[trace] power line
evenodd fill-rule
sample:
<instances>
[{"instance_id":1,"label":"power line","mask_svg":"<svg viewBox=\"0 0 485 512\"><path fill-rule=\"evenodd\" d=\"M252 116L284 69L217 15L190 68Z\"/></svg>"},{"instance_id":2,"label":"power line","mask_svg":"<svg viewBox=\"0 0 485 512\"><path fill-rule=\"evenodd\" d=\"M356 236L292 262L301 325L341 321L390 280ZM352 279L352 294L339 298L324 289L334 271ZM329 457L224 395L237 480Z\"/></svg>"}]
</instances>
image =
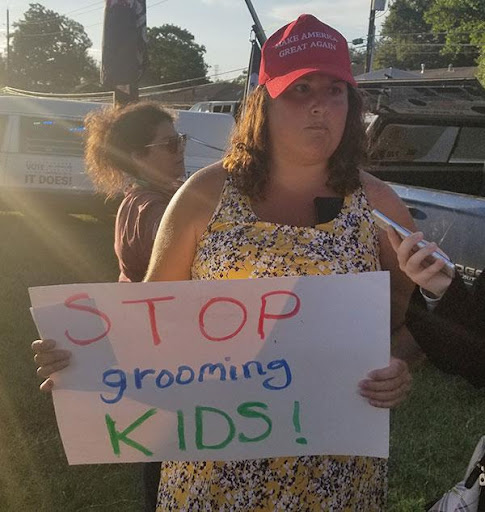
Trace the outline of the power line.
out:
<instances>
[{"instance_id":1,"label":"power line","mask_svg":"<svg viewBox=\"0 0 485 512\"><path fill-rule=\"evenodd\" d=\"M45 33L42 32L33 34L18 34L14 33L15 37L28 38L49 36L62 34L63 32L61 29L60 31ZM66 14L59 14L59 17L41 21L35 22L22 21L20 22L22 25L37 24L47 23L48 21L57 20L61 17L66 17L67 12ZM147 9L169 1L170 0L160 0L152 4L147 5ZM95 27L103 24L103 22L98 23L85 26L82 25L84 29ZM95 8L78 15L84 14L98 10L98 8ZM78 23L77 20L71 20Z\"/></svg>"},{"instance_id":2,"label":"power line","mask_svg":"<svg viewBox=\"0 0 485 512\"><path fill-rule=\"evenodd\" d=\"M21 34L13 33L11 37L14 37L22 39L36 38L40 37L44 37L63 34L65 30L60 30L60 31L44 33L46 32L44 32L32 34ZM87 28L89 28L100 25L103 23L101 22L102 23L98 23L91 25L89 25L85 27L81 24L83 30Z\"/></svg>"},{"instance_id":3,"label":"power line","mask_svg":"<svg viewBox=\"0 0 485 512\"><path fill-rule=\"evenodd\" d=\"M154 85L155 86L147 86L139 89L140 91L145 90L145 91L162 87L177 85L190 82L204 79L238 72L241 72L247 69L247 67L245 67L222 72L220 72L209 75L188 79L183 80L170 83Z\"/></svg>"},{"instance_id":4,"label":"power line","mask_svg":"<svg viewBox=\"0 0 485 512\"><path fill-rule=\"evenodd\" d=\"M76 99L89 98L105 98L112 95L113 91L105 91L90 93L48 93L23 90L10 87L6 87L2 90L11 94L30 96L35 95L54 98L67 98L67 97ZM160 84L152 86L143 87L139 89L139 93L147 93L139 96L148 96L154 94L161 94L185 91L186 90L213 85L218 82L211 82L194 86L158 91L154 89L183 84L216 76L214 74L210 75L204 76L163 84ZM220 73L217 76L244 71L248 67L244 67ZM224 81L221 83L231 83L228 81Z\"/></svg>"},{"instance_id":5,"label":"power line","mask_svg":"<svg viewBox=\"0 0 485 512\"><path fill-rule=\"evenodd\" d=\"M81 12L76 15L77 16L86 14L104 8L105 2L97 0L84 6L65 13L59 13L59 16L37 21L33 21L23 20L18 21L15 23L21 23L24 25L39 25L43 24L59 19L59 17L65 17L70 14L87 9L87 11ZM146 6L147 9L161 4L166 2L170 0L160 0L152 4ZM90 8L94 5L98 6L94 8Z\"/></svg>"},{"instance_id":6,"label":"power line","mask_svg":"<svg viewBox=\"0 0 485 512\"><path fill-rule=\"evenodd\" d=\"M433 32L429 31L427 32L403 33L397 32L389 34L385 34L383 35L381 31L379 34L380 37L395 37L399 36L418 35L446 35L450 33L445 31L441 32ZM453 34L468 34L471 32L467 31L463 31L457 32L453 31Z\"/></svg>"},{"instance_id":7,"label":"power line","mask_svg":"<svg viewBox=\"0 0 485 512\"><path fill-rule=\"evenodd\" d=\"M90 7L94 5L103 4L104 6L104 1L101 1L97 0L97 1L89 3L89 4L78 8L71 11L69 11L64 15L71 14L80 10Z\"/></svg>"},{"instance_id":8,"label":"power line","mask_svg":"<svg viewBox=\"0 0 485 512\"><path fill-rule=\"evenodd\" d=\"M384 36L381 32L374 37L379 38L394 38L402 36L408 36L431 35L431 36L446 35L450 32L423 32L407 33L403 33L397 32L389 34L384 34ZM352 41L363 39L364 43L367 39L367 35L362 35L364 36L357 37L347 41L348 44L353 44ZM459 32L453 32L453 34L461 35L462 34L469 34L469 31L461 31ZM363 44L362 42L358 44Z\"/></svg>"},{"instance_id":9,"label":"power line","mask_svg":"<svg viewBox=\"0 0 485 512\"><path fill-rule=\"evenodd\" d=\"M399 46L406 45L407 47L420 46L428 46L426 47L432 46L443 47L449 45L446 43L411 43L403 41L390 41L386 43L389 46ZM474 44L470 43L453 43L452 46L476 47L480 47L481 45Z\"/></svg>"},{"instance_id":10,"label":"power line","mask_svg":"<svg viewBox=\"0 0 485 512\"><path fill-rule=\"evenodd\" d=\"M36 21L20 20L14 23L16 24L29 25L41 25L59 19L59 17L65 17L69 14L91 7L96 4L104 4L104 2L99 2L99 0L95 2L71 11L69 11L63 14L60 14L56 17L49 18L42 20ZM92 12L99 9L99 7L92 9L88 9L87 11L76 14L81 15Z\"/></svg>"},{"instance_id":11,"label":"power line","mask_svg":"<svg viewBox=\"0 0 485 512\"><path fill-rule=\"evenodd\" d=\"M147 5L147 9L151 7L154 7L160 4L167 2L169 0L160 0L160 1L153 3L155 4Z\"/></svg>"}]
</instances>

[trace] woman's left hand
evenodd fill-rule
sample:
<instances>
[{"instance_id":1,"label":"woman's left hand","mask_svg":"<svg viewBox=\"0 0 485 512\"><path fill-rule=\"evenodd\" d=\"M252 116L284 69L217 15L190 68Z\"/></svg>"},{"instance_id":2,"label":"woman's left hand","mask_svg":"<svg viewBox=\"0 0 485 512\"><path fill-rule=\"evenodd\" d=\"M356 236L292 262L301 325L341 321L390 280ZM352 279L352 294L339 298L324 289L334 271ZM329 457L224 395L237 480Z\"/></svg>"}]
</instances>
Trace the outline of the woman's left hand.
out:
<instances>
[{"instance_id":1,"label":"woman's left hand","mask_svg":"<svg viewBox=\"0 0 485 512\"><path fill-rule=\"evenodd\" d=\"M365 379L359 382L360 394L368 400L371 405L381 408L390 408L398 406L407 396L411 388L412 378L407 363L400 359L392 358L388 367L371 371Z\"/></svg>"}]
</instances>

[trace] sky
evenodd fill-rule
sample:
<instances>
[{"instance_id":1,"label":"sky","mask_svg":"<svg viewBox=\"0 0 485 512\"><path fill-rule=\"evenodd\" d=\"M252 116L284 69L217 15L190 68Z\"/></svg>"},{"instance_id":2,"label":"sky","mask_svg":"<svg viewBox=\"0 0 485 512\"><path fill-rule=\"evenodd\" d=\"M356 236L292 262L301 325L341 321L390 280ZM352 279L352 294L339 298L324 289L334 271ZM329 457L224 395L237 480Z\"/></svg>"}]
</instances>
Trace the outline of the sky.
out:
<instances>
[{"instance_id":1,"label":"sky","mask_svg":"<svg viewBox=\"0 0 485 512\"><path fill-rule=\"evenodd\" d=\"M208 75L216 75L220 79L230 79L240 74L242 69L248 66L250 46L250 35L253 22L245 0L146 0L147 8L147 26L157 26L167 23L177 25L186 29L193 34L197 43L205 46L206 50L205 60L210 67ZM361 37L365 38L367 34L371 0L271 0L251 0L267 36L282 26L298 17L302 13L310 13L340 31L349 41ZM39 2L47 8L74 19L83 25L93 44L90 54L100 61L103 22L104 0L0 0L0 49L3 53L6 46L6 12L8 7L10 14L10 30L13 30L12 23L23 18L23 14L29 7L29 3ZM387 12L378 12L376 22L377 34Z\"/></svg>"}]
</instances>

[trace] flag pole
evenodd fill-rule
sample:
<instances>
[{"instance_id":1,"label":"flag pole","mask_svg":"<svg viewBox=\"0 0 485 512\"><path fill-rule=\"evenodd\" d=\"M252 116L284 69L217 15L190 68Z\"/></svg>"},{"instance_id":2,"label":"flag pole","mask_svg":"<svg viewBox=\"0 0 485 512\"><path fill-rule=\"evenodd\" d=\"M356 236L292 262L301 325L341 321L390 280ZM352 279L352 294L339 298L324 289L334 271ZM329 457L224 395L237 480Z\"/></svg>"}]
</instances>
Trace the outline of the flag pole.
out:
<instances>
[{"instance_id":1,"label":"flag pole","mask_svg":"<svg viewBox=\"0 0 485 512\"><path fill-rule=\"evenodd\" d=\"M255 10L251 0L245 0L247 6L249 10L252 17L254 23L253 28L254 32L259 43L260 47L262 47L264 43L267 39L260 21L258 16Z\"/></svg>"},{"instance_id":2,"label":"flag pole","mask_svg":"<svg viewBox=\"0 0 485 512\"><path fill-rule=\"evenodd\" d=\"M261 56L261 49L267 39L261 23L251 0L245 0L246 4L248 8L254 23L252 28L255 38L251 40L251 50L250 59L245 86L243 98L243 109L245 109L247 98L254 88L257 86L259 71Z\"/></svg>"},{"instance_id":3,"label":"flag pole","mask_svg":"<svg viewBox=\"0 0 485 512\"><path fill-rule=\"evenodd\" d=\"M256 38L256 31L253 25L253 32L255 37L251 39L251 49L249 65L247 73L245 85L244 89L243 102L243 108L246 109L246 102L248 97L252 91L258 84L259 71L261 58L261 51L258 42Z\"/></svg>"}]
</instances>

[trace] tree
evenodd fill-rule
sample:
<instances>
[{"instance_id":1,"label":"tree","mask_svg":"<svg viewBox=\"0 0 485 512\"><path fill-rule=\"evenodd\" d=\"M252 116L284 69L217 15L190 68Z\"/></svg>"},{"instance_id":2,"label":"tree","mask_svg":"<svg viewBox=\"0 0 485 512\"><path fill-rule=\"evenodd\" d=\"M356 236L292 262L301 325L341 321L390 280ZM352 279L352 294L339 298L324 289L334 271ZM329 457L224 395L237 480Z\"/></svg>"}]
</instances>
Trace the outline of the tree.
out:
<instances>
[{"instance_id":1,"label":"tree","mask_svg":"<svg viewBox=\"0 0 485 512\"><path fill-rule=\"evenodd\" d=\"M245 69L235 78L231 80L232 81L230 82L238 85L245 86L245 85L247 81L248 70L246 69Z\"/></svg>"},{"instance_id":2,"label":"tree","mask_svg":"<svg viewBox=\"0 0 485 512\"><path fill-rule=\"evenodd\" d=\"M0 55L0 87L4 87L6 84L6 57L5 59L3 55Z\"/></svg>"},{"instance_id":3,"label":"tree","mask_svg":"<svg viewBox=\"0 0 485 512\"><path fill-rule=\"evenodd\" d=\"M366 54L364 50L352 47L350 46L349 51L351 62L352 72L354 76L364 73L365 69Z\"/></svg>"},{"instance_id":4,"label":"tree","mask_svg":"<svg viewBox=\"0 0 485 512\"><path fill-rule=\"evenodd\" d=\"M442 53L454 61L461 54L465 54L479 65L479 76L485 85L485 0L435 0L425 15L426 21L431 25L433 32L446 32L445 46Z\"/></svg>"},{"instance_id":5,"label":"tree","mask_svg":"<svg viewBox=\"0 0 485 512\"><path fill-rule=\"evenodd\" d=\"M387 67L391 66L403 69L419 69L422 62L428 68L445 67L446 63L439 53L440 47L436 45L443 43L443 38L437 37L431 33L431 27L424 19L424 14L429 4L429 0L397 0L389 6L389 14L383 23L381 32L382 38L376 45L375 67Z\"/></svg>"},{"instance_id":6,"label":"tree","mask_svg":"<svg viewBox=\"0 0 485 512\"><path fill-rule=\"evenodd\" d=\"M425 64L426 68L432 68L447 67L450 57L443 50L446 39L442 29L433 31L432 24L428 21L426 13L435 0L394 0L389 9L389 14L383 24L381 34L383 36L376 46L375 67L386 67L391 66L404 69L419 69L421 64ZM455 66L466 66L473 65L474 60L468 52L461 51L456 54ZM443 0L443 2L450 3L449 0ZM455 0L459 2L468 0Z\"/></svg>"},{"instance_id":7,"label":"tree","mask_svg":"<svg viewBox=\"0 0 485 512\"><path fill-rule=\"evenodd\" d=\"M54 11L46 8L40 4L34 2L24 14L24 19L13 24L15 30L12 35L10 73L10 81L9 85L23 89L47 92L70 92L78 85L88 81L99 81L99 75L95 61L86 53L92 44L82 25L67 17L60 15Z\"/></svg>"},{"instance_id":8,"label":"tree","mask_svg":"<svg viewBox=\"0 0 485 512\"><path fill-rule=\"evenodd\" d=\"M167 24L158 27L147 28L149 65L142 80L144 85L153 85L167 83L202 77L201 81L193 81L186 85L196 85L207 82L206 76L209 66L204 62L205 47L196 43L193 36L190 32L175 25Z\"/></svg>"}]
</instances>

